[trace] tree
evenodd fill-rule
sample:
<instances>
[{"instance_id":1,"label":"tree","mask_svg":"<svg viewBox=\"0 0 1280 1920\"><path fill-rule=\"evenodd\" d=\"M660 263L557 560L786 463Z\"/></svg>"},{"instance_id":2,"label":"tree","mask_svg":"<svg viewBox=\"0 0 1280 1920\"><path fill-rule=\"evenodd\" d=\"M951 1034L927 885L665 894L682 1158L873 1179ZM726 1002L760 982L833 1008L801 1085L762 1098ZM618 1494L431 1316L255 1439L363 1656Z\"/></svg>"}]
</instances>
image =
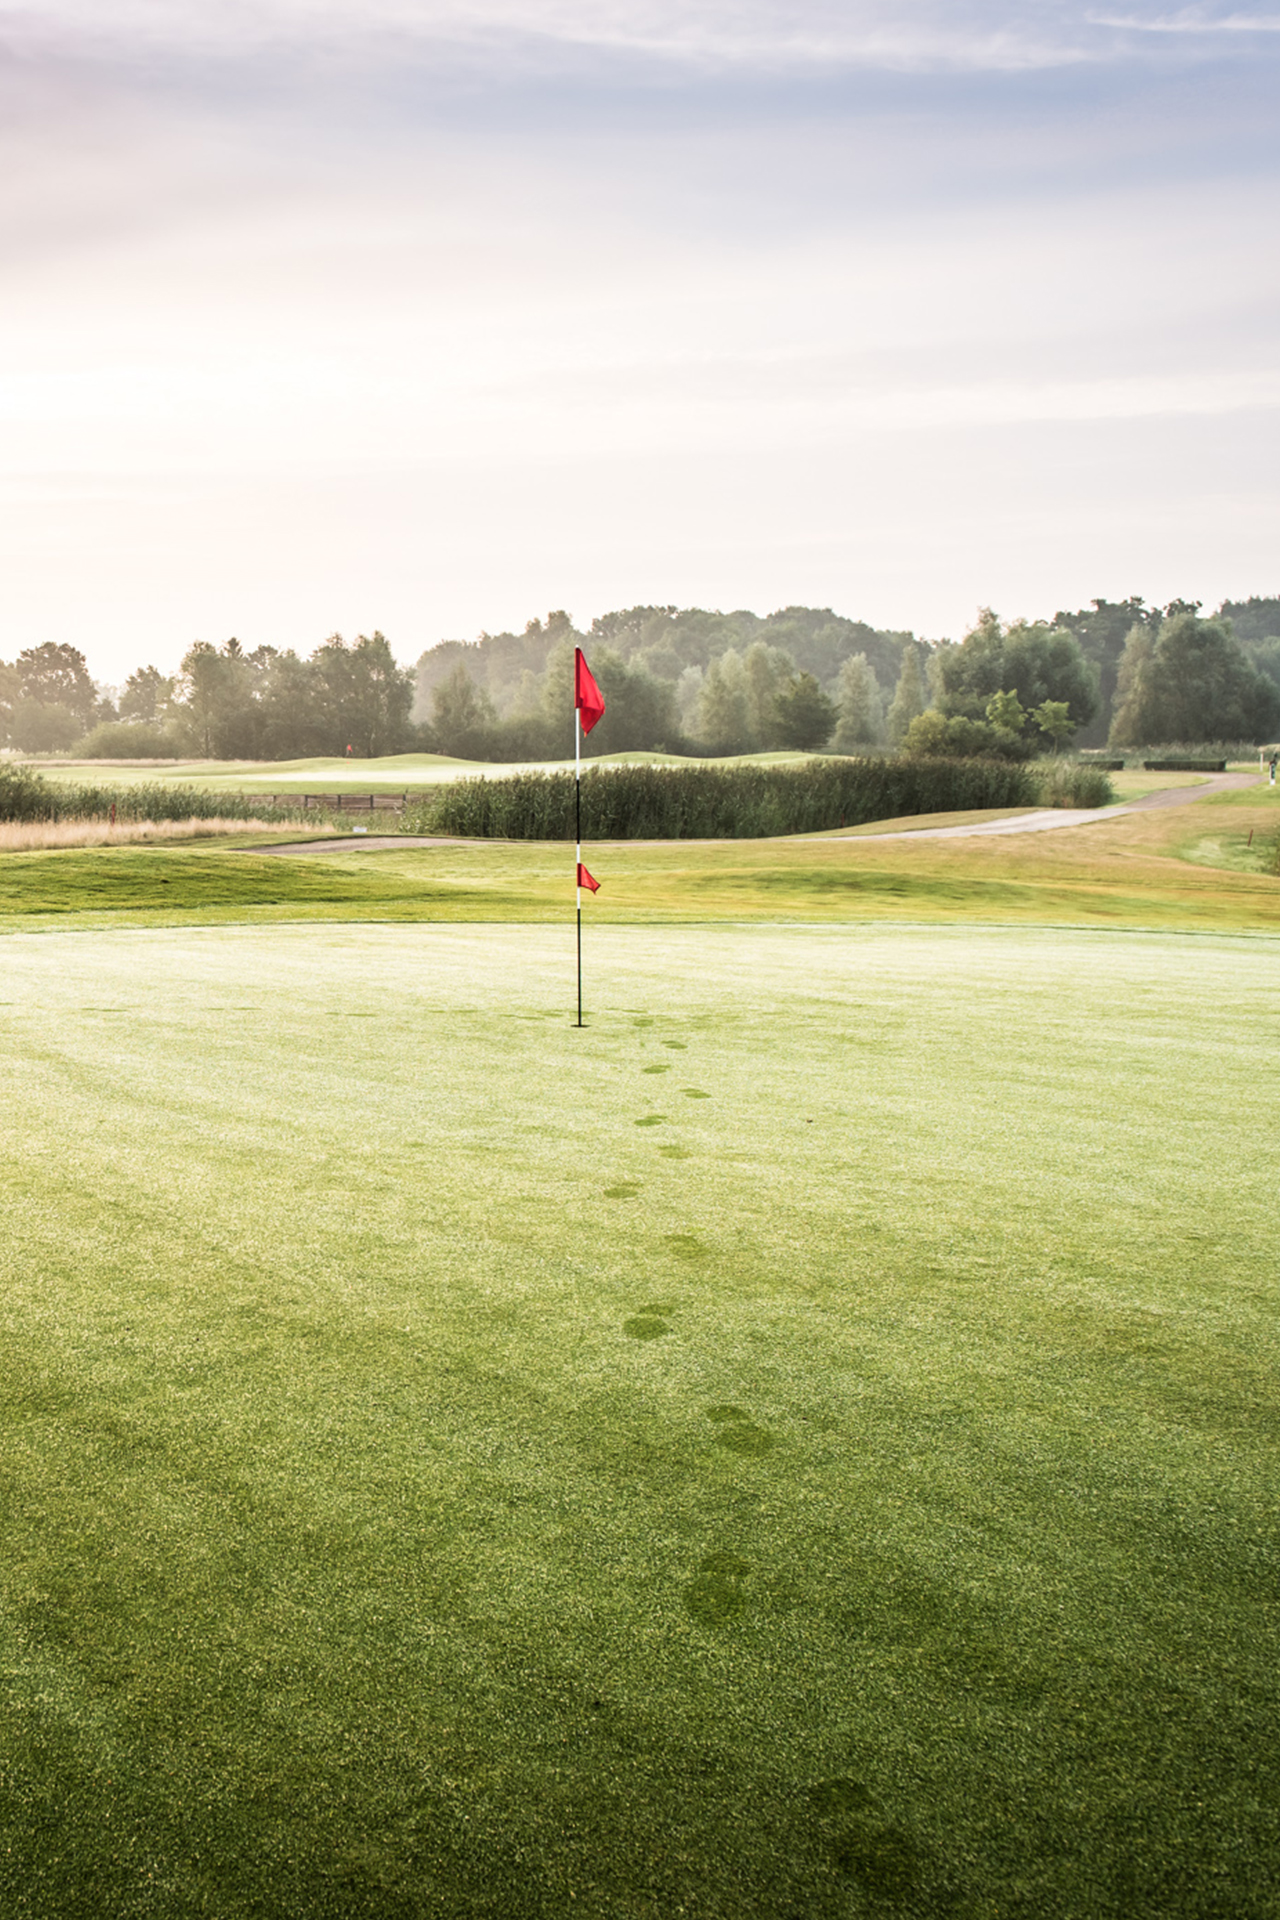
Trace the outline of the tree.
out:
<instances>
[{"instance_id":1,"label":"tree","mask_svg":"<svg viewBox=\"0 0 1280 1920\"><path fill-rule=\"evenodd\" d=\"M924 712L926 704L924 686L920 668L919 650L913 642L903 647L901 670L887 719L887 729L890 741L894 746L901 747L913 720Z\"/></svg>"},{"instance_id":2,"label":"tree","mask_svg":"<svg viewBox=\"0 0 1280 1920\"><path fill-rule=\"evenodd\" d=\"M1264 740L1280 719L1280 690L1251 661L1224 621L1200 618L1194 611L1181 611L1163 620L1154 638L1147 626L1134 626L1120 663L1116 710L1110 734L1111 744L1123 747L1157 743L1214 740Z\"/></svg>"},{"instance_id":3,"label":"tree","mask_svg":"<svg viewBox=\"0 0 1280 1920\"><path fill-rule=\"evenodd\" d=\"M807 672L799 674L785 690L774 696L775 734L782 745L796 750L815 751L823 747L830 738L838 716L838 707L822 690L815 676Z\"/></svg>"},{"instance_id":4,"label":"tree","mask_svg":"<svg viewBox=\"0 0 1280 1920\"><path fill-rule=\"evenodd\" d=\"M465 759L482 758L489 733L496 721L493 703L487 694L479 689L465 666L459 663L444 681L434 688L432 696L432 729L441 752Z\"/></svg>"},{"instance_id":5,"label":"tree","mask_svg":"<svg viewBox=\"0 0 1280 1920\"><path fill-rule=\"evenodd\" d=\"M1050 740L1054 751L1059 752L1075 730L1067 703L1046 700L1028 716Z\"/></svg>"},{"instance_id":6,"label":"tree","mask_svg":"<svg viewBox=\"0 0 1280 1920\"><path fill-rule=\"evenodd\" d=\"M985 717L994 726L1005 729L1015 734L1022 734L1028 716L1015 692L1000 690L986 702Z\"/></svg>"},{"instance_id":7,"label":"tree","mask_svg":"<svg viewBox=\"0 0 1280 1920\"><path fill-rule=\"evenodd\" d=\"M261 752L264 758L291 759L318 755L324 751L327 737L318 702L319 683L310 661L301 659L292 648L281 651L270 649L263 666L257 690L257 718Z\"/></svg>"},{"instance_id":8,"label":"tree","mask_svg":"<svg viewBox=\"0 0 1280 1920\"><path fill-rule=\"evenodd\" d=\"M1032 746L1022 734L984 720L974 720L962 715L945 715L936 707L917 716L908 728L902 749L909 757L986 758L1025 760L1031 756Z\"/></svg>"},{"instance_id":9,"label":"tree","mask_svg":"<svg viewBox=\"0 0 1280 1920\"><path fill-rule=\"evenodd\" d=\"M400 751L410 737L410 711L413 699L412 673L396 664L386 637L376 630L371 636L360 635L349 647L337 633L315 651L310 662L316 681L316 716L326 743L322 750L341 755L351 745L362 757L371 758Z\"/></svg>"},{"instance_id":10,"label":"tree","mask_svg":"<svg viewBox=\"0 0 1280 1920\"><path fill-rule=\"evenodd\" d=\"M10 733L12 744L22 753L37 753L66 751L79 739L85 730L77 717L63 702L44 702L22 695L13 703Z\"/></svg>"},{"instance_id":11,"label":"tree","mask_svg":"<svg viewBox=\"0 0 1280 1920\"><path fill-rule=\"evenodd\" d=\"M224 696L228 687L229 671L225 657L210 642L196 641L183 658L179 673L178 697L197 751L207 760L215 757L214 734L222 716Z\"/></svg>"},{"instance_id":12,"label":"tree","mask_svg":"<svg viewBox=\"0 0 1280 1920\"><path fill-rule=\"evenodd\" d=\"M747 714L748 734L752 747L758 750L788 744L780 731L777 702L795 683L796 667L791 655L782 649L757 639L747 650L743 662L747 691Z\"/></svg>"},{"instance_id":13,"label":"tree","mask_svg":"<svg viewBox=\"0 0 1280 1920\"><path fill-rule=\"evenodd\" d=\"M16 667L0 661L0 734L6 742L9 738L12 724L14 703L21 695L21 680Z\"/></svg>"},{"instance_id":14,"label":"tree","mask_svg":"<svg viewBox=\"0 0 1280 1920\"><path fill-rule=\"evenodd\" d=\"M592 754L667 749L679 735L674 688L670 682L659 679L641 667L627 665L610 648L593 649L591 667L604 695L607 711L589 736L589 748Z\"/></svg>"},{"instance_id":15,"label":"tree","mask_svg":"<svg viewBox=\"0 0 1280 1920\"><path fill-rule=\"evenodd\" d=\"M714 752L727 755L748 752L752 745L750 722L750 693L742 656L734 649L729 649L710 663L706 671L699 700L699 732L702 739Z\"/></svg>"},{"instance_id":16,"label":"tree","mask_svg":"<svg viewBox=\"0 0 1280 1920\"><path fill-rule=\"evenodd\" d=\"M120 702L120 718L128 721L159 722L165 718L176 689L175 678L163 675L155 666L148 665L131 673L125 683Z\"/></svg>"},{"instance_id":17,"label":"tree","mask_svg":"<svg viewBox=\"0 0 1280 1920\"><path fill-rule=\"evenodd\" d=\"M1025 713L1047 700L1067 702L1074 726L1081 726L1091 718L1097 707L1097 680L1073 634L1066 629L1018 620L1005 626L991 609L981 609L977 622L958 647L944 649L937 660L938 705L945 714L984 719L988 702L1002 690L1015 693Z\"/></svg>"},{"instance_id":18,"label":"tree","mask_svg":"<svg viewBox=\"0 0 1280 1920\"><path fill-rule=\"evenodd\" d=\"M847 659L841 667L838 681L839 717L833 745L835 752L854 753L861 747L881 744L885 738L885 720L883 694L865 653L857 653Z\"/></svg>"},{"instance_id":19,"label":"tree","mask_svg":"<svg viewBox=\"0 0 1280 1920\"><path fill-rule=\"evenodd\" d=\"M1162 617L1159 608L1148 608L1141 596L1132 596L1116 604L1104 598L1095 598L1088 609L1056 612L1051 626L1073 633L1095 678L1098 691L1098 705L1092 720L1079 729L1081 745L1100 746L1105 742L1114 706L1118 668L1128 635L1135 625L1149 625L1154 633Z\"/></svg>"},{"instance_id":20,"label":"tree","mask_svg":"<svg viewBox=\"0 0 1280 1920\"><path fill-rule=\"evenodd\" d=\"M18 654L16 666L22 698L45 707L59 706L67 711L82 733L92 724L97 694L82 653L71 645L47 642Z\"/></svg>"}]
</instances>

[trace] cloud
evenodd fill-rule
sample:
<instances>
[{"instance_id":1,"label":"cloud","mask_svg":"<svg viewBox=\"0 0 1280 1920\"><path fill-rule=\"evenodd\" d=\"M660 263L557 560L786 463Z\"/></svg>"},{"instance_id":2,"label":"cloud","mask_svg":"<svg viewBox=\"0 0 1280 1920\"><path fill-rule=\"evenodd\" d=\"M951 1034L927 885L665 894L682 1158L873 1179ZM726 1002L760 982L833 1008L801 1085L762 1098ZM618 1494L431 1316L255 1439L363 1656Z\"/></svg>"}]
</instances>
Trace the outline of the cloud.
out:
<instances>
[{"instance_id":1,"label":"cloud","mask_svg":"<svg viewBox=\"0 0 1280 1920\"><path fill-rule=\"evenodd\" d=\"M584 56L640 63L657 73L795 75L849 71L1013 73L1122 58L1133 35L1272 31L1271 16L1211 16L1196 8L1173 15L1136 10L1113 18L1065 0L993 4L985 0L746 0L358 0L224 0L216 7L199 0L50 0L39 8L0 10L0 42L16 52L142 66L157 59L278 60L292 55L305 63L340 54L373 62L421 59L491 75L577 67Z\"/></svg>"},{"instance_id":2,"label":"cloud","mask_svg":"<svg viewBox=\"0 0 1280 1920\"><path fill-rule=\"evenodd\" d=\"M1178 13L1148 18L1097 14L1090 16L1091 24L1139 33L1185 35L1244 34L1280 32L1280 15L1249 15L1236 13L1227 15L1210 15L1199 9L1185 9Z\"/></svg>"}]
</instances>

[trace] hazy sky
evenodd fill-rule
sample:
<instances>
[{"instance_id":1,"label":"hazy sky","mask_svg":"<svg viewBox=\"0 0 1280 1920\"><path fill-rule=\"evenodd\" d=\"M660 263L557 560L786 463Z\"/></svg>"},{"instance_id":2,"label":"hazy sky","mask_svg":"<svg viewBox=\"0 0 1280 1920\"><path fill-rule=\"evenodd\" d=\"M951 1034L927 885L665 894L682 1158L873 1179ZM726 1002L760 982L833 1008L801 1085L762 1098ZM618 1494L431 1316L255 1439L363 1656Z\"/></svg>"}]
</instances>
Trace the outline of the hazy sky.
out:
<instances>
[{"instance_id":1,"label":"hazy sky","mask_svg":"<svg viewBox=\"0 0 1280 1920\"><path fill-rule=\"evenodd\" d=\"M768 609L800 601L932 635L960 633L980 603L1032 614L1138 591L1153 600L1280 592L1280 113L1280 11L1039 0L262 0L0 0L0 657L45 640L73 641L107 682L146 660L170 669L194 638L312 647L332 631L385 630L400 658L564 605L579 619L637 601Z\"/></svg>"}]
</instances>

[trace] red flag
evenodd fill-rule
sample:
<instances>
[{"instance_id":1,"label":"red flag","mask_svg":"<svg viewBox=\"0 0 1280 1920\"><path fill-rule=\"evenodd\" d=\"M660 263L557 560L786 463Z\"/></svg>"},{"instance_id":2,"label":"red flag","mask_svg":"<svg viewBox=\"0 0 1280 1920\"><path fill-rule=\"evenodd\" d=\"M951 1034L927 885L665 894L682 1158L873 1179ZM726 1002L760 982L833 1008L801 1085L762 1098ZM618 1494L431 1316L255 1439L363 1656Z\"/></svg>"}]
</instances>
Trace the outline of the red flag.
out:
<instances>
[{"instance_id":1,"label":"red flag","mask_svg":"<svg viewBox=\"0 0 1280 1920\"><path fill-rule=\"evenodd\" d=\"M591 875L586 866L579 862L577 866L577 885L586 887L592 892L599 891L600 883Z\"/></svg>"},{"instance_id":2,"label":"red flag","mask_svg":"<svg viewBox=\"0 0 1280 1920\"><path fill-rule=\"evenodd\" d=\"M582 731L588 734L605 712L605 701L580 648L575 648L575 670L574 705L581 715Z\"/></svg>"}]
</instances>

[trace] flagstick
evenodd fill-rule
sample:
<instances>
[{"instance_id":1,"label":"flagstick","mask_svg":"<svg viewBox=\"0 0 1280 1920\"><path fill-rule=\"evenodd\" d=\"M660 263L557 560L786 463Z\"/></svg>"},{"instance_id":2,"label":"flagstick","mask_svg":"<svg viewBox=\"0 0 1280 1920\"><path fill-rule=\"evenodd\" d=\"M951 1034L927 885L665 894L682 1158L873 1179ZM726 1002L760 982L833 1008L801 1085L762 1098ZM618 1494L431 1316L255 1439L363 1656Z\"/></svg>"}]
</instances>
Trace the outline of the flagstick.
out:
<instances>
[{"instance_id":1,"label":"flagstick","mask_svg":"<svg viewBox=\"0 0 1280 1920\"><path fill-rule=\"evenodd\" d=\"M575 793L576 883L577 963L577 1028L583 1027L582 1011L581 870L581 726L579 709L575 706Z\"/></svg>"}]
</instances>

